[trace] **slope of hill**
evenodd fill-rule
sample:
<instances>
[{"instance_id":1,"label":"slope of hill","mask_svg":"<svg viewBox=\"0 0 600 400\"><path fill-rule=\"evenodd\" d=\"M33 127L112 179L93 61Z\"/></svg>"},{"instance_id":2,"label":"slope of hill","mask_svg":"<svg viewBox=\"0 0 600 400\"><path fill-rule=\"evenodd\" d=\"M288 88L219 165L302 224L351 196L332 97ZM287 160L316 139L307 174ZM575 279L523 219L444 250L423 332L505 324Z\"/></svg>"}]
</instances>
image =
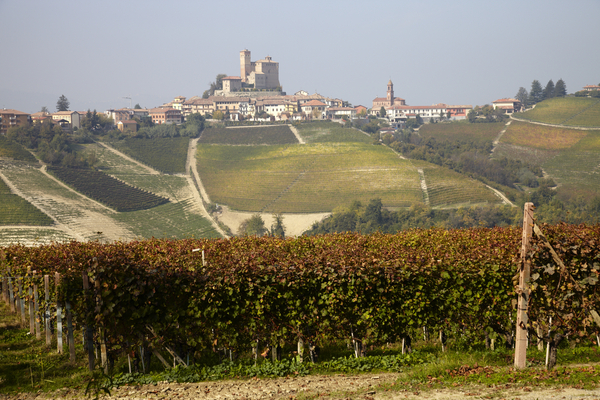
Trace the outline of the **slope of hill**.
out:
<instances>
[{"instance_id":1,"label":"slope of hill","mask_svg":"<svg viewBox=\"0 0 600 400\"><path fill-rule=\"evenodd\" d=\"M600 100L595 98L586 98L567 97L563 98L557 98L549 99L537 104L534 108L525 112L516 114L515 117L520 119L551 124L571 126L592 127L600 127Z\"/></svg>"}]
</instances>

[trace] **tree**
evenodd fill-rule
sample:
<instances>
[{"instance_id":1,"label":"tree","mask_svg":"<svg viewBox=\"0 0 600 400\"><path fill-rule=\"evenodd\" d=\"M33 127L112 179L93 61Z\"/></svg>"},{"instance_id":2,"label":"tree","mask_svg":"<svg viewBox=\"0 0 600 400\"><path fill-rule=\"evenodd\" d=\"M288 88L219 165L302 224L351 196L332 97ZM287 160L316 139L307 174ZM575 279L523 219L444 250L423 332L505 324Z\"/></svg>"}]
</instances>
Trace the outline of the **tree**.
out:
<instances>
[{"instance_id":1,"label":"tree","mask_svg":"<svg viewBox=\"0 0 600 400\"><path fill-rule=\"evenodd\" d=\"M253 214L250 218L243 221L240 225L239 230L239 234L245 236L262 236L269 232L268 231L260 214Z\"/></svg>"},{"instance_id":2,"label":"tree","mask_svg":"<svg viewBox=\"0 0 600 400\"><path fill-rule=\"evenodd\" d=\"M40 111L40 112L45 113L49 113L49 111L47 107L45 106L43 106Z\"/></svg>"},{"instance_id":3,"label":"tree","mask_svg":"<svg viewBox=\"0 0 600 400\"><path fill-rule=\"evenodd\" d=\"M565 82L561 79L559 79L556 84L555 86L554 93L554 97L563 97L567 95L567 91Z\"/></svg>"},{"instance_id":4,"label":"tree","mask_svg":"<svg viewBox=\"0 0 600 400\"><path fill-rule=\"evenodd\" d=\"M543 100L543 90L541 85L539 81L535 79L532 83L531 89L529 93L529 100L534 104L539 102Z\"/></svg>"},{"instance_id":5,"label":"tree","mask_svg":"<svg viewBox=\"0 0 600 400\"><path fill-rule=\"evenodd\" d=\"M140 103L136 103L136 106L135 104L134 109L141 109L142 107L138 104Z\"/></svg>"},{"instance_id":6,"label":"tree","mask_svg":"<svg viewBox=\"0 0 600 400\"><path fill-rule=\"evenodd\" d=\"M216 90L222 90L222 80L228 75L224 74L218 74L216 77L215 81L209 83L209 89L203 92L202 98L206 99L213 95Z\"/></svg>"},{"instance_id":7,"label":"tree","mask_svg":"<svg viewBox=\"0 0 600 400\"><path fill-rule=\"evenodd\" d=\"M70 104L68 100L64 94L59 97L59 98L56 105L57 111L68 111L69 109Z\"/></svg>"},{"instance_id":8,"label":"tree","mask_svg":"<svg viewBox=\"0 0 600 400\"><path fill-rule=\"evenodd\" d=\"M549 80L543 92L543 98L544 100L547 99L554 97L555 86L552 80Z\"/></svg>"},{"instance_id":9,"label":"tree","mask_svg":"<svg viewBox=\"0 0 600 400\"><path fill-rule=\"evenodd\" d=\"M381 106L380 113L380 117L385 117L386 115L386 111L384 106Z\"/></svg>"},{"instance_id":10,"label":"tree","mask_svg":"<svg viewBox=\"0 0 600 400\"><path fill-rule=\"evenodd\" d=\"M285 229L283 225L283 216L280 214L275 214L274 216L273 214L274 221L273 225L271 227L271 236L275 237L284 238L285 238Z\"/></svg>"},{"instance_id":11,"label":"tree","mask_svg":"<svg viewBox=\"0 0 600 400\"><path fill-rule=\"evenodd\" d=\"M223 120L225 116L223 112L219 110L217 110L213 113L212 118L218 120Z\"/></svg>"},{"instance_id":12,"label":"tree","mask_svg":"<svg viewBox=\"0 0 600 400\"><path fill-rule=\"evenodd\" d=\"M528 94L527 90L523 87L520 87L516 95L515 96L516 99L520 101L524 109L525 108L527 107L528 98Z\"/></svg>"}]
</instances>

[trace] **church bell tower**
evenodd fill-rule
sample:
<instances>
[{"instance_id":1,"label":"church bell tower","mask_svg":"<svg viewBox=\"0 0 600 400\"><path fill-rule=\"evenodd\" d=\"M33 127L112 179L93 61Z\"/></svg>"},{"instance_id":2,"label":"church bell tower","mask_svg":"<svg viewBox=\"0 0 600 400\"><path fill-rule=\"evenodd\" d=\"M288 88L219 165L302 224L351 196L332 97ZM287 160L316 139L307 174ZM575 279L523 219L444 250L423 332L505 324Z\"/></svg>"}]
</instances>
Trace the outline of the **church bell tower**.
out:
<instances>
[{"instance_id":1,"label":"church bell tower","mask_svg":"<svg viewBox=\"0 0 600 400\"><path fill-rule=\"evenodd\" d=\"M390 107L394 105L394 97L393 84L391 80L392 79L390 79L387 85L387 99L389 103Z\"/></svg>"}]
</instances>

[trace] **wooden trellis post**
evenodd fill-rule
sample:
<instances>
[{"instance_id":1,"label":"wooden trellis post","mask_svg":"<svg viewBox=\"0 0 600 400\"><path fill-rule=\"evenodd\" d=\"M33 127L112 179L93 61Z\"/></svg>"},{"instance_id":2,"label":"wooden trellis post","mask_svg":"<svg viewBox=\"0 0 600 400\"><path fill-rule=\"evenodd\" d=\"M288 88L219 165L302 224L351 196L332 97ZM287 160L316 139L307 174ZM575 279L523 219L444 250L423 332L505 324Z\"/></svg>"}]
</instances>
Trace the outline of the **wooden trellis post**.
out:
<instances>
[{"instance_id":1,"label":"wooden trellis post","mask_svg":"<svg viewBox=\"0 0 600 400\"><path fill-rule=\"evenodd\" d=\"M44 323L46 341L46 345L51 345L51 340L52 340L50 328L50 321L49 302L50 298L49 289L49 275L44 275L44 279L45 301L45 308L44 313L45 325Z\"/></svg>"},{"instance_id":2,"label":"wooden trellis post","mask_svg":"<svg viewBox=\"0 0 600 400\"><path fill-rule=\"evenodd\" d=\"M38 287L37 283L35 279L35 274L34 272L33 293L34 307L35 323L35 327L36 339L41 339L40 319L39 312L40 311L39 304L39 298Z\"/></svg>"},{"instance_id":3,"label":"wooden trellis post","mask_svg":"<svg viewBox=\"0 0 600 400\"><path fill-rule=\"evenodd\" d=\"M87 349L88 353L88 367L90 371L94 371L95 358L94 354L93 335L93 326L89 325L86 325L84 334L85 338L85 345ZM89 292L88 292L90 288L89 283L89 278L87 272L83 272L82 279L83 277L83 282L84 296L87 298Z\"/></svg>"},{"instance_id":4,"label":"wooden trellis post","mask_svg":"<svg viewBox=\"0 0 600 400\"><path fill-rule=\"evenodd\" d=\"M55 275L56 302L57 312L57 352L62 355L63 351L63 342L62 321L62 304L59 300L59 295L58 290L60 282L60 273L56 272Z\"/></svg>"},{"instance_id":5,"label":"wooden trellis post","mask_svg":"<svg viewBox=\"0 0 600 400\"><path fill-rule=\"evenodd\" d=\"M533 228L533 219L534 207L533 203L529 202L524 205L524 213L521 256L519 275L517 318L516 334L515 349L515 357L514 364L515 368L521 369L526 367L527 338L527 334L529 290L528 285L530 277L530 262L526 256L529 251Z\"/></svg>"}]
</instances>

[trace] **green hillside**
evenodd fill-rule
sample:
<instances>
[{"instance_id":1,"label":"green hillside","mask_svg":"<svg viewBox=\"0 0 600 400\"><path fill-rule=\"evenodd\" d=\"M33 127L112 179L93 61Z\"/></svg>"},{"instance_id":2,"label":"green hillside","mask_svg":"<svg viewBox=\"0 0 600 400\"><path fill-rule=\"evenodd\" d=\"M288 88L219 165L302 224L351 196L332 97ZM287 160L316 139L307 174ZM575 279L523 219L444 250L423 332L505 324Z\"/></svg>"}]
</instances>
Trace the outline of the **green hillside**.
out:
<instances>
[{"instance_id":1,"label":"green hillside","mask_svg":"<svg viewBox=\"0 0 600 400\"><path fill-rule=\"evenodd\" d=\"M117 149L137 160L159 171L170 174L181 173L186 173L185 169L189 139L188 137L168 137L164 138L129 138L116 142L112 143Z\"/></svg>"},{"instance_id":2,"label":"green hillside","mask_svg":"<svg viewBox=\"0 0 600 400\"><path fill-rule=\"evenodd\" d=\"M11 193L9 188L1 178L0 181L0 225L28 225L45 226L54 224L52 219L30 203L18 195Z\"/></svg>"},{"instance_id":3,"label":"green hillside","mask_svg":"<svg viewBox=\"0 0 600 400\"><path fill-rule=\"evenodd\" d=\"M387 147L360 143L316 143L307 145L242 147L207 145L199 146L197 156L198 169L208 192L214 202L227 205L236 210L259 212L328 212L340 205L356 200L366 202L373 198L381 198L384 206L394 208L407 207L414 203L424 203L424 196L417 167L409 160L401 159ZM482 189L483 185L458 174L452 174L452 178L436 197L436 205L450 205L458 203L478 203L495 201L494 196L486 190L478 192L472 188ZM430 167L432 171L432 180L437 181L441 170L428 163L421 163ZM446 192L465 186L470 189L457 191L457 195L444 197Z\"/></svg>"},{"instance_id":4,"label":"green hillside","mask_svg":"<svg viewBox=\"0 0 600 400\"><path fill-rule=\"evenodd\" d=\"M521 113L515 114L515 117L526 120L551 124L587 127L600 127L600 99L590 98L564 97L566 98L557 98L549 99L537 104L534 109Z\"/></svg>"}]
</instances>

